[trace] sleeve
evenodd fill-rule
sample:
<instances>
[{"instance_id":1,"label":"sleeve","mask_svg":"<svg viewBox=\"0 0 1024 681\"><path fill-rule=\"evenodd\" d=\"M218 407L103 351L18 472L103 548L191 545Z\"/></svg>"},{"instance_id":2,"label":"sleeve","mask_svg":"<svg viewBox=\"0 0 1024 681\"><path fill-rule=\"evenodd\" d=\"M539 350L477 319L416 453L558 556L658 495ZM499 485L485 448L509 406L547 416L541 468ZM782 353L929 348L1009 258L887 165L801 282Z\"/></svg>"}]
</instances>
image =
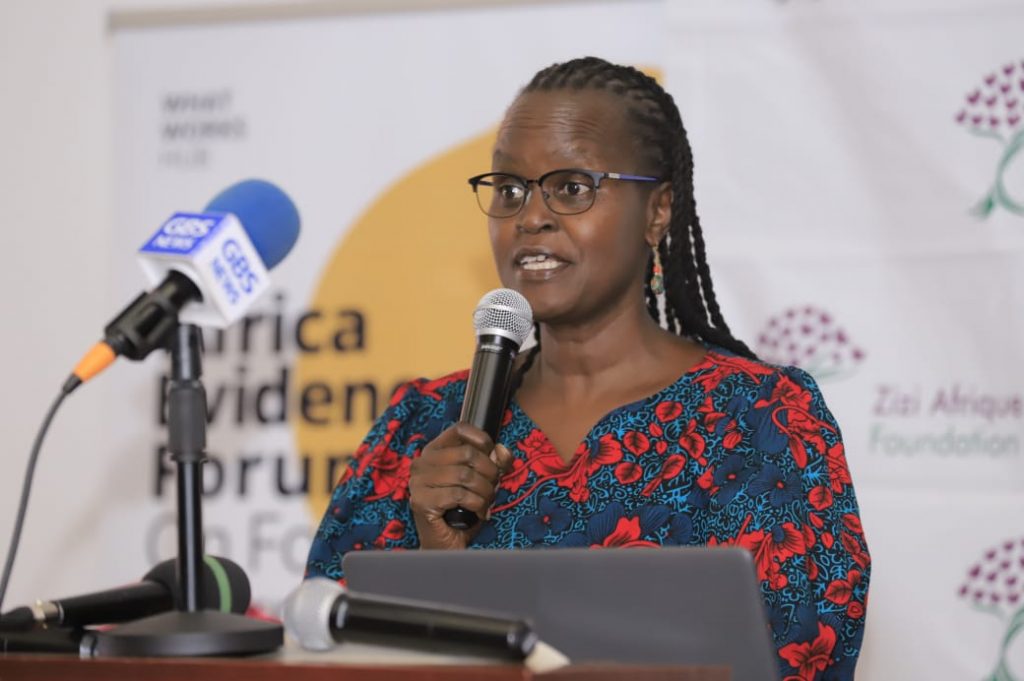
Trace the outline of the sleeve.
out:
<instances>
[{"instance_id":1,"label":"sleeve","mask_svg":"<svg viewBox=\"0 0 1024 681\"><path fill-rule=\"evenodd\" d=\"M811 375L790 367L766 383L752 409L761 414L762 429L773 431L767 437L779 441L778 453L749 484L748 492L759 500L759 512L753 514L739 541L753 552L777 651L783 681L851 681L863 638L870 560L839 428Z\"/></svg>"},{"instance_id":2,"label":"sleeve","mask_svg":"<svg viewBox=\"0 0 1024 681\"><path fill-rule=\"evenodd\" d=\"M305 577L325 577L343 581L342 560L348 551L374 549L406 549L419 547L408 499L408 483L411 463L429 440L426 431L430 424L432 408L441 397L435 392L424 393L422 389L425 382L421 380L405 384L396 390L387 408L377 420L353 456L333 491L327 508L313 539L306 566Z\"/></svg>"}]
</instances>

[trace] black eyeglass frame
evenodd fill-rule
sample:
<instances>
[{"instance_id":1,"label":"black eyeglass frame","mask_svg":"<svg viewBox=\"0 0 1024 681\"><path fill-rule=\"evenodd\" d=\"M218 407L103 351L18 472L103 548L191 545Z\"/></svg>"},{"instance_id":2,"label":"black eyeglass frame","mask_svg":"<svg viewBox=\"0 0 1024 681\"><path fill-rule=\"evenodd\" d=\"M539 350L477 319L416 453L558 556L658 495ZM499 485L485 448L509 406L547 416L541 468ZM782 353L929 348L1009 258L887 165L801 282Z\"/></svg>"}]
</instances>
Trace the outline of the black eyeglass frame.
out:
<instances>
[{"instance_id":1,"label":"black eyeglass frame","mask_svg":"<svg viewBox=\"0 0 1024 681\"><path fill-rule=\"evenodd\" d=\"M581 210L568 212L557 210L548 203L549 194L541 189L542 199L549 210L556 214L563 215L572 215L584 213L591 208L596 200L596 192L600 187L602 179L642 182L662 182L662 178L613 172L597 171L579 168L565 168L550 171L535 179L528 179L508 172L495 172L485 173L471 177L468 180L478 198L477 204L483 212L490 217L502 218L513 217L521 211L530 198L531 184L535 184L538 188L542 187L544 181L550 176L561 173L577 173L589 176L593 180L595 193L589 204ZM507 177L520 181L525 189L525 193L519 208L514 212L507 215L493 215L482 206L479 200L478 185L482 184L493 187L493 183L486 182L488 178L498 176Z\"/></svg>"}]
</instances>

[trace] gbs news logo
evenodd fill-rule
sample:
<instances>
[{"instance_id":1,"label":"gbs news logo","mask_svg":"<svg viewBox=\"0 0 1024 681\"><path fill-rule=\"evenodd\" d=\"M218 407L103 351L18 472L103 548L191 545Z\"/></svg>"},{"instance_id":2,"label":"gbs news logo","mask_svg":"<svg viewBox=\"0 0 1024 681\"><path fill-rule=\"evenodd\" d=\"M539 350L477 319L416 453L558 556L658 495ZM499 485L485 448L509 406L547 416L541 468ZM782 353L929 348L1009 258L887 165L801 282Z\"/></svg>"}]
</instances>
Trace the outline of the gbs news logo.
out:
<instances>
[{"instance_id":1,"label":"gbs news logo","mask_svg":"<svg viewBox=\"0 0 1024 681\"><path fill-rule=\"evenodd\" d=\"M152 281L159 282L172 270L178 270L192 279L203 293L203 300L191 304L182 314L181 320L205 325L224 326L236 320L244 311L269 285L266 268L244 228L235 216L229 213L179 213L171 216L139 251L141 263Z\"/></svg>"},{"instance_id":2,"label":"gbs news logo","mask_svg":"<svg viewBox=\"0 0 1024 681\"><path fill-rule=\"evenodd\" d=\"M170 218L144 248L145 251L184 254L192 253L203 240L222 222L224 218L213 218L200 215L183 214L179 213Z\"/></svg>"},{"instance_id":3,"label":"gbs news logo","mask_svg":"<svg viewBox=\"0 0 1024 681\"><path fill-rule=\"evenodd\" d=\"M238 241L234 239L227 239L220 248L222 259L216 257L212 262L212 270L225 292L231 304L235 304L241 297L238 288L246 295L251 294L259 283L259 278L253 270L247 257Z\"/></svg>"}]
</instances>

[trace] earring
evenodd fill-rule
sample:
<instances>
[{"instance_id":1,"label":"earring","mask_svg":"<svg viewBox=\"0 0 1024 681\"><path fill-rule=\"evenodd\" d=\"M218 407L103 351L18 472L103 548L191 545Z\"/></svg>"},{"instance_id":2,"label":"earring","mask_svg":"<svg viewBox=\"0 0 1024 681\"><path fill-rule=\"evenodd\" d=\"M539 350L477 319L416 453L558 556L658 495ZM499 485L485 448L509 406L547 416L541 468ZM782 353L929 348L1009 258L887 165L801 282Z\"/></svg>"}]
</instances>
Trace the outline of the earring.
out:
<instances>
[{"instance_id":1,"label":"earring","mask_svg":"<svg viewBox=\"0 0 1024 681\"><path fill-rule=\"evenodd\" d=\"M652 248L653 254L653 261L652 274L650 282L650 288L655 295L660 295L665 293L663 274L659 251L656 246Z\"/></svg>"}]
</instances>

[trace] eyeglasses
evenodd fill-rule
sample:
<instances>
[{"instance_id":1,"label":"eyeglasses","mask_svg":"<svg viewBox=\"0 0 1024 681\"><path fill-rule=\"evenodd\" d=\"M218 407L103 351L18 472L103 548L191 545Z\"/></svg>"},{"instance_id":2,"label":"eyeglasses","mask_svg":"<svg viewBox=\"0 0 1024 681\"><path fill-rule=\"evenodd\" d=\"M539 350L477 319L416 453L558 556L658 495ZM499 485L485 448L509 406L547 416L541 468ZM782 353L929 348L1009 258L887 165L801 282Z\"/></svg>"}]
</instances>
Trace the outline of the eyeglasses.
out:
<instances>
[{"instance_id":1,"label":"eyeglasses","mask_svg":"<svg viewBox=\"0 0 1024 681\"><path fill-rule=\"evenodd\" d=\"M563 215L579 214L591 208L595 201L596 193L603 179L643 182L660 182L661 178L572 168L549 171L537 179L528 179L508 173L486 173L469 178L468 182L472 187L481 210L490 217L501 218L510 217L520 212L528 199L531 191L530 185L535 184L540 188L543 200L552 212Z\"/></svg>"}]
</instances>

